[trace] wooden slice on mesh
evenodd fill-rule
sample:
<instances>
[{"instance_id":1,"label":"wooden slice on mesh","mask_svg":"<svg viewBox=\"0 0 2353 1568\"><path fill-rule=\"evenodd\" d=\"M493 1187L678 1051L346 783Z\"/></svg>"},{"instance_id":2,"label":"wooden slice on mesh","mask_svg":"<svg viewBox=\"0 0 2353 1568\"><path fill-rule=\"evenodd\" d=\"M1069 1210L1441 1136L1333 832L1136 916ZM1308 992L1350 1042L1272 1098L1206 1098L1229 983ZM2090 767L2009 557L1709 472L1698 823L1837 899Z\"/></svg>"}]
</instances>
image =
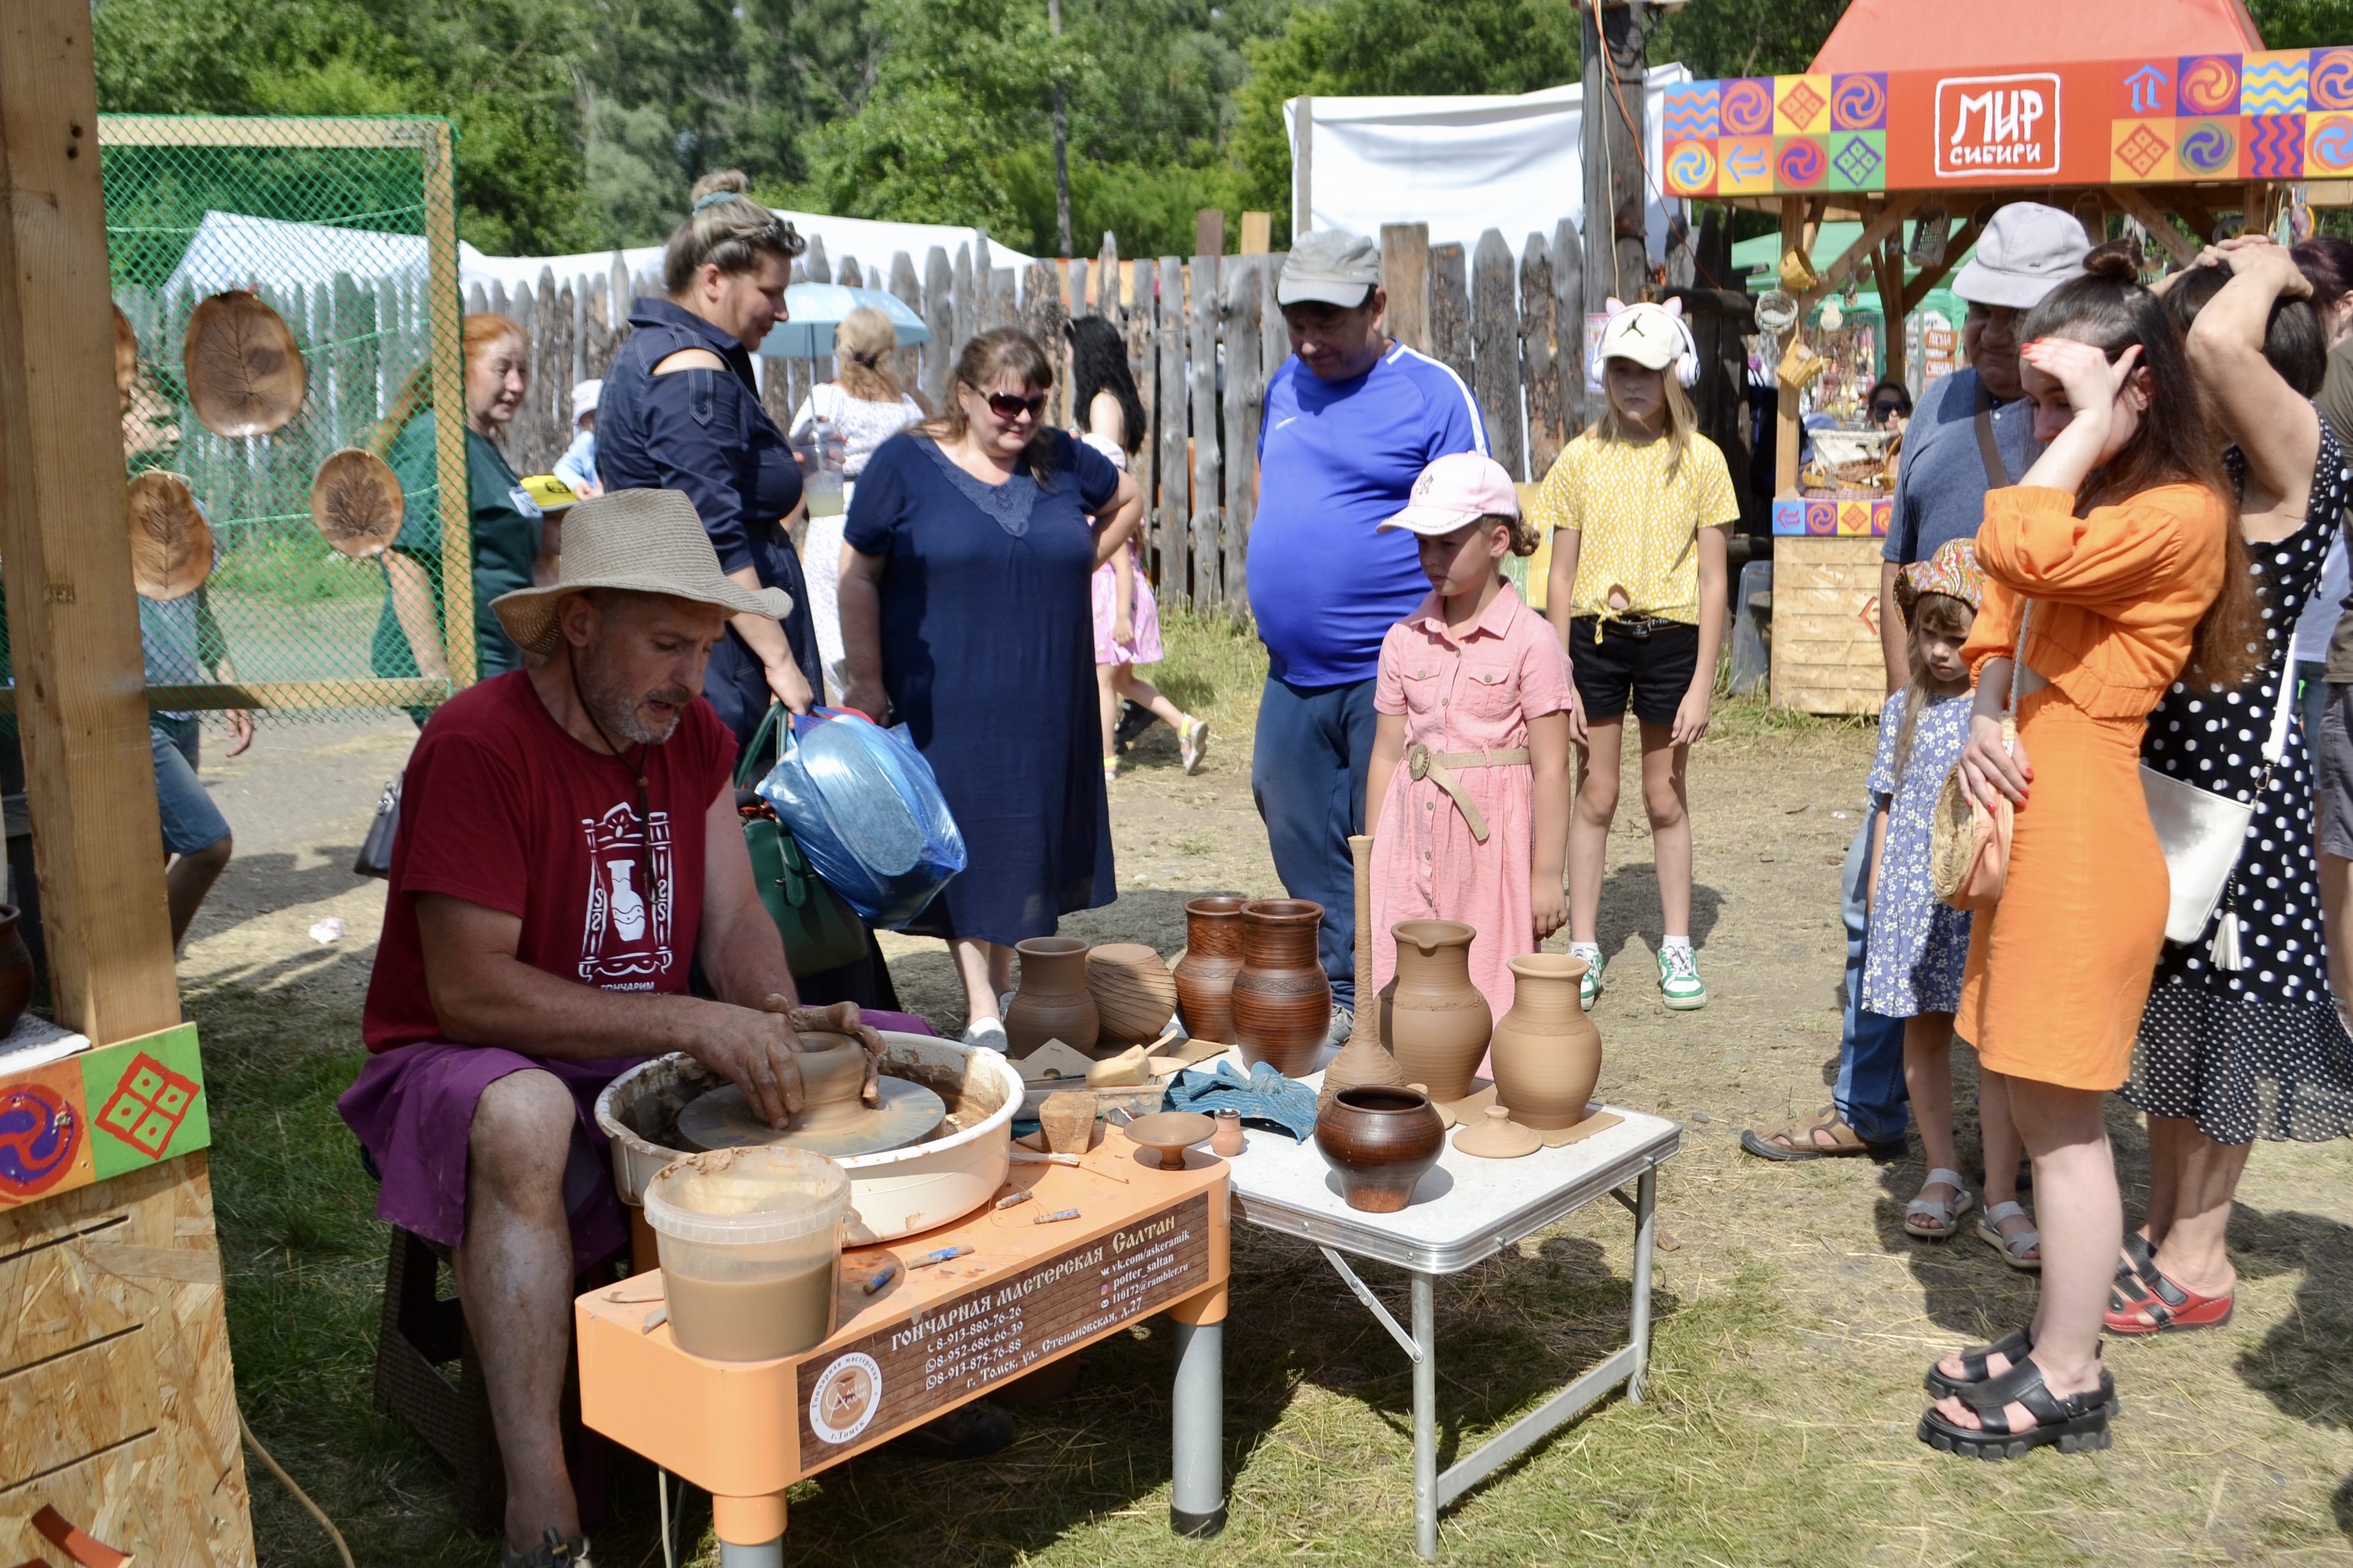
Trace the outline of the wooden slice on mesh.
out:
<instances>
[{"instance_id":1,"label":"wooden slice on mesh","mask_svg":"<svg viewBox=\"0 0 2353 1568\"><path fill-rule=\"evenodd\" d=\"M395 541L402 525L403 489L388 465L375 455L358 448L344 448L331 454L315 475L309 501L315 527L334 550L357 560L375 556Z\"/></svg>"},{"instance_id":2,"label":"wooden slice on mesh","mask_svg":"<svg viewBox=\"0 0 2353 1568\"><path fill-rule=\"evenodd\" d=\"M121 405L128 410L138 377L139 366L139 346L134 331L119 305L112 305L114 342L114 374Z\"/></svg>"},{"instance_id":3,"label":"wooden slice on mesh","mask_svg":"<svg viewBox=\"0 0 2353 1568\"><path fill-rule=\"evenodd\" d=\"M129 529L134 584L140 595L160 602L185 597L204 584L212 568L214 540L184 476L153 469L135 476L129 484Z\"/></svg>"},{"instance_id":4,"label":"wooden slice on mesh","mask_svg":"<svg viewBox=\"0 0 2353 1568\"><path fill-rule=\"evenodd\" d=\"M207 298L192 313L185 339L184 362L189 402L199 421L209 430L229 437L271 434L290 420L303 403L307 371L292 333L277 312L252 292L235 289Z\"/></svg>"}]
</instances>

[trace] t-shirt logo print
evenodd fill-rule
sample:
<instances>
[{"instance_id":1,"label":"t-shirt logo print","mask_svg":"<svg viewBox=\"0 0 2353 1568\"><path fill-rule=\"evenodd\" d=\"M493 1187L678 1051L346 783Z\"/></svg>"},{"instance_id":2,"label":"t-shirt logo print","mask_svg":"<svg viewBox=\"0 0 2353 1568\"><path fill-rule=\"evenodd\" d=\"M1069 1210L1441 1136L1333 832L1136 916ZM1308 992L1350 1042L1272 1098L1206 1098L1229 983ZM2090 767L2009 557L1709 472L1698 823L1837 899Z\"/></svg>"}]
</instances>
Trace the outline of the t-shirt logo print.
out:
<instances>
[{"instance_id":1,"label":"t-shirt logo print","mask_svg":"<svg viewBox=\"0 0 2353 1568\"><path fill-rule=\"evenodd\" d=\"M583 818L580 825L588 844L590 879L578 975L582 981L612 989L653 989L654 978L668 971L673 960L670 817L665 811L652 811L641 831L635 807L622 801L597 818ZM640 887L640 848L645 858L644 878L651 887Z\"/></svg>"}]
</instances>

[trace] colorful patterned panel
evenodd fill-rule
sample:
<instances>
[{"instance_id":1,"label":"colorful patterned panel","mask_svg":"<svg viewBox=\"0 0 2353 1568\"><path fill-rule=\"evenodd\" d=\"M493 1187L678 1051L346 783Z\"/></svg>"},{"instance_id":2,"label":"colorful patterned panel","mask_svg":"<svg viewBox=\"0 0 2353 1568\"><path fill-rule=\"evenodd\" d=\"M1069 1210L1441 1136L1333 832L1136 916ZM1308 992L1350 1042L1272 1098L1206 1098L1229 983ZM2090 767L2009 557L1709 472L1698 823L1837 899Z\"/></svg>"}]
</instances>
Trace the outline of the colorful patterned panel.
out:
<instances>
[{"instance_id":1,"label":"colorful patterned panel","mask_svg":"<svg viewBox=\"0 0 2353 1568\"><path fill-rule=\"evenodd\" d=\"M1834 133L1830 138L1830 188L1846 191L1879 191L1883 185L1886 132L1881 131Z\"/></svg>"},{"instance_id":2,"label":"colorful patterned panel","mask_svg":"<svg viewBox=\"0 0 2353 1568\"><path fill-rule=\"evenodd\" d=\"M2250 55L2243 58L2240 109L2242 114L2253 116L2299 114L2306 110L2310 55L2307 50Z\"/></svg>"},{"instance_id":3,"label":"colorful patterned panel","mask_svg":"<svg viewBox=\"0 0 2353 1568\"><path fill-rule=\"evenodd\" d=\"M2176 105L2174 61L2146 60L2124 63L2119 69L2112 112L2116 119L2169 115Z\"/></svg>"},{"instance_id":4,"label":"colorful patterned panel","mask_svg":"<svg viewBox=\"0 0 2353 1568\"><path fill-rule=\"evenodd\" d=\"M2353 47L2317 48L2310 52L2306 109L2317 111L2353 111Z\"/></svg>"},{"instance_id":5,"label":"colorful patterned panel","mask_svg":"<svg viewBox=\"0 0 2353 1568\"><path fill-rule=\"evenodd\" d=\"M48 1066L0 1075L0 1209L67 1192L209 1146L210 1130L195 1026L184 1024L169 1030L85 1051Z\"/></svg>"},{"instance_id":6,"label":"colorful patterned panel","mask_svg":"<svg viewBox=\"0 0 2353 1568\"><path fill-rule=\"evenodd\" d=\"M1665 138L1670 142L1710 139L1718 134L1719 84L1714 80L1670 86L1664 90L1663 124ZM2305 57L2295 57L2300 67ZM2299 70L2298 82L2300 90L2302 77Z\"/></svg>"},{"instance_id":7,"label":"colorful patterned panel","mask_svg":"<svg viewBox=\"0 0 2353 1568\"><path fill-rule=\"evenodd\" d=\"M2233 55L2206 55L2180 58L2177 78L2176 115L2182 118L2235 115L2239 108L2240 82L2240 57Z\"/></svg>"},{"instance_id":8,"label":"colorful patterned panel","mask_svg":"<svg viewBox=\"0 0 2353 1568\"><path fill-rule=\"evenodd\" d=\"M1833 77L1831 96L1831 129L1839 132L1884 131L1888 103L1886 73L1840 74Z\"/></svg>"},{"instance_id":9,"label":"colorful patterned panel","mask_svg":"<svg viewBox=\"0 0 2353 1568\"><path fill-rule=\"evenodd\" d=\"M1838 502L1837 533L1841 536L1868 536L1871 531L1872 503L1864 500L1849 500Z\"/></svg>"},{"instance_id":10,"label":"colorful patterned panel","mask_svg":"<svg viewBox=\"0 0 2353 1568\"><path fill-rule=\"evenodd\" d=\"M2295 180L2303 175L2305 160L2306 114L2288 114L2249 116L2242 119L2244 146L2243 173L2248 178Z\"/></svg>"},{"instance_id":11,"label":"colorful patterned panel","mask_svg":"<svg viewBox=\"0 0 2353 1568\"><path fill-rule=\"evenodd\" d=\"M1802 536L1806 531L1806 510L1808 503L1798 498L1774 499L1771 504L1771 526L1775 536Z\"/></svg>"},{"instance_id":12,"label":"colorful patterned panel","mask_svg":"<svg viewBox=\"0 0 2353 1568\"><path fill-rule=\"evenodd\" d=\"M1823 138L1813 136L1788 136L1776 138L1775 176L1778 188L1784 191L1807 191L1823 188L1829 170L1829 159Z\"/></svg>"},{"instance_id":13,"label":"colorful patterned panel","mask_svg":"<svg viewBox=\"0 0 2353 1568\"><path fill-rule=\"evenodd\" d=\"M2168 180L2175 177L2174 137L2176 121L2169 119L2113 121L2111 129L2111 179L2122 184Z\"/></svg>"},{"instance_id":14,"label":"colorful patterned panel","mask_svg":"<svg viewBox=\"0 0 2353 1568\"><path fill-rule=\"evenodd\" d=\"M1775 132L1779 135L1809 134L1827 130L1832 78L1824 74L1782 76L1775 78Z\"/></svg>"},{"instance_id":15,"label":"colorful patterned panel","mask_svg":"<svg viewBox=\"0 0 2353 1568\"><path fill-rule=\"evenodd\" d=\"M1893 501L1891 498L1872 501L1871 532L1873 536L1886 537L1892 521Z\"/></svg>"},{"instance_id":16,"label":"colorful patterned panel","mask_svg":"<svg viewBox=\"0 0 2353 1568\"><path fill-rule=\"evenodd\" d=\"M1719 138L1717 144L1717 195L1766 195L1776 191L1776 150L1773 138L1767 136Z\"/></svg>"},{"instance_id":17,"label":"colorful patterned panel","mask_svg":"<svg viewBox=\"0 0 2353 1568\"><path fill-rule=\"evenodd\" d=\"M0 1084L0 1210L87 1184L95 1179L79 1063L69 1058Z\"/></svg>"},{"instance_id":18,"label":"colorful patterned panel","mask_svg":"<svg viewBox=\"0 0 2353 1568\"><path fill-rule=\"evenodd\" d=\"M1774 119L1774 79L1732 79L1722 82L1718 109L1718 133L1723 136L1753 136L1771 133Z\"/></svg>"},{"instance_id":19,"label":"colorful patterned panel","mask_svg":"<svg viewBox=\"0 0 2353 1568\"><path fill-rule=\"evenodd\" d=\"M1667 190L1679 196L1703 196L1716 194L1717 163L1713 141L1704 140L1682 142L1667 141L1663 153Z\"/></svg>"},{"instance_id":20,"label":"colorful patterned panel","mask_svg":"<svg viewBox=\"0 0 2353 1568\"><path fill-rule=\"evenodd\" d=\"M2306 177L2342 178L2353 174L2353 113L2315 113L2306 116L2303 168Z\"/></svg>"},{"instance_id":21,"label":"colorful patterned panel","mask_svg":"<svg viewBox=\"0 0 2353 1568\"><path fill-rule=\"evenodd\" d=\"M2240 121L2235 117L2177 121L2176 163L2181 178L2204 180L2239 177L2241 170L2241 145Z\"/></svg>"},{"instance_id":22,"label":"colorful patterned panel","mask_svg":"<svg viewBox=\"0 0 2353 1568\"><path fill-rule=\"evenodd\" d=\"M1833 500L1808 500L1803 502L1805 510L1804 519L1805 532L1810 535L1831 536L1838 532L1839 503Z\"/></svg>"}]
</instances>

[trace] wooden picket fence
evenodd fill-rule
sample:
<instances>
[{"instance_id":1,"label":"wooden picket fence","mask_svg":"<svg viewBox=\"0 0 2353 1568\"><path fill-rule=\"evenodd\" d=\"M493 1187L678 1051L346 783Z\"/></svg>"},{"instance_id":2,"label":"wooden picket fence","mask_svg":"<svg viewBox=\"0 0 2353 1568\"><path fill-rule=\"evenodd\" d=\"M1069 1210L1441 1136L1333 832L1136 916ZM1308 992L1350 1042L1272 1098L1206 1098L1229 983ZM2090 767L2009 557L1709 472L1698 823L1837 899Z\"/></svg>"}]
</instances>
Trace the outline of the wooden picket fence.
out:
<instances>
[{"instance_id":1,"label":"wooden picket fence","mask_svg":"<svg viewBox=\"0 0 2353 1568\"><path fill-rule=\"evenodd\" d=\"M1104 316L1122 331L1151 434L1131 468L1150 500L1146 545L1161 601L1248 619L1247 560L1261 417L1268 384L1290 352L1275 291L1282 254L1202 255L1123 261L1108 235L1098 258L1031 263L1026 279L991 264L987 245L932 247L920 272L905 251L883 263L827 258L820 241L795 267L794 279L885 289L924 318L931 341L898 353L900 378L938 405L946 400L955 349L976 331L1021 324L1068 368L1065 322L1072 313ZM1461 244L1429 246L1424 226L1387 226L1380 236L1392 335L1453 368L1478 398L1494 457L1519 479L1539 479L1584 419L1582 263L1577 227L1563 218L1549 239L1531 232L1516 258L1499 230L1488 229L1469 257ZM467 308L510 315L529 335L535 374L509 440L519 471L545 471L570 441L569 391L577 380L602 376L628 333L627 300L660 290L650 273L630 278L617 256L607 272L560 280L543 268L535 290L472 287ZM761 359L764 403L782 426L816 383L832 378L831 360ZM1070 425L1068 374L1058 376L1049 417Z\"/></svg>"}]
</instances>

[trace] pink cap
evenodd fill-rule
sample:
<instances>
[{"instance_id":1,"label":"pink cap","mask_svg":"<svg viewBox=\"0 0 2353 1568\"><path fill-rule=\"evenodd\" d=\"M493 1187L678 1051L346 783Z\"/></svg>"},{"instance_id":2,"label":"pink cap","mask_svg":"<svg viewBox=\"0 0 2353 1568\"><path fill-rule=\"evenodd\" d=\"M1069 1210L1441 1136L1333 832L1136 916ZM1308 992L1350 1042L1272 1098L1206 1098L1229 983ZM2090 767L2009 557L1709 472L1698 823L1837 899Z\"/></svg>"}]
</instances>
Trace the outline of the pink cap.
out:
<instances>
[{"instance_id":1,"label":"pink cap","mask_svg":"<svg viewBox=\"0 0 2353 1568\"><path fill-rule=\"evenodd\" d=\"M1409 506L1379 525L1379 530L1402 529L1422 535L1443 535L1493 513L1517 519L1520 514L1517 493L1507 470L1489 457L1472 451L1444 455L1425 468L1415 482Z\"/></svg>"}]
</instances>

